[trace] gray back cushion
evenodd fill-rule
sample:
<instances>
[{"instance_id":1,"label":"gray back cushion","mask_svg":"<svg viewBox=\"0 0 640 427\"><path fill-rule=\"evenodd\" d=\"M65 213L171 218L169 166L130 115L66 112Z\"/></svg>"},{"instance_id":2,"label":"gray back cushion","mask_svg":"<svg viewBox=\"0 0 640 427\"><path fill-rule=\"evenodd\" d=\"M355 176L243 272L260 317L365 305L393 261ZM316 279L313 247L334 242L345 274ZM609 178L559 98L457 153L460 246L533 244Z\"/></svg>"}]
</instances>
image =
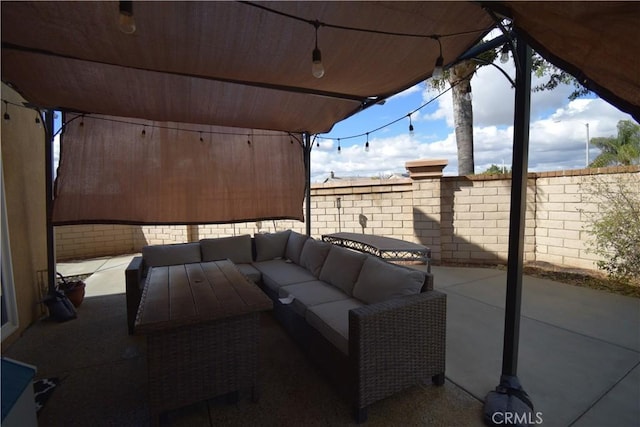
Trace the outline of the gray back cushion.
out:
<instances>
[{"instance_id":1,"label":"gray back cushion","mask_svg":"<svg viewBox=\"0 0 640 427\"><path fill-rule=\"evenodd\" d=\"M363 266L366 255L362 253L355 252L351 250L337 246L332 245L328 255L324 263L319 276L320 280L324 281L342 290L350 296L352 296L353 288Z\"/></svg>"},{"instance_id":2,"label":"gray back cushion","mask_svg":"<svg viewBox=\"0 0 640 427\"><path fill-rule=\"evenodd\" d=\"M372 256L367 256L353 290L353 296L369 304L375 303L406 295L419 294L425 279L425 276L423 272L406 268L388 263Z\"/></svg>"},{"instance_id":3,"label":"gray back cushion","mask_svg":"<svg viewBox=\"0 0 640 427\"><path fill-rule=\"evenodd\" d=\"M263 234L257 233L254 236L256 248L256 260L257 262L281 258L285 257L285 250L291 229L279 232Z\"/></svg>"},{"instance_id":4,"label":"gray back cushion","mask_svg":"<svg viewBox=\"0 0 640 427\"><path fill-rule=\"evenodd\" d=\"M309 236L298 233L294 231L291 231L288 240L285 252L285 257L292 261L296 264L300 265L300 257L304 244L307 240Z\"/></svg>"},{"instance_id":5,"label":"gray back cushion","mask_svg":"<svg viewBox=\"0 0 640 427\"><path fill-rule=\"evenodd\" d=\"M202 239L200 242L203 261L212 261L224 259L228 259L237 264L250 263L252 262L251 239L251 235L243 235L228 237L209 239Z\"/></svg>"},{"instance_id":6,"label":"gray back cushion","mask_svg":"<svg viewBox=\"0 0 640 427\"><path fill-rule=\"evenodd\" d=\"M199 243L185 243L183 244L157 245L146 246L142 248L142 253L145 263L151 267L183 264L201 262L201 252Z\"/></svg>"},{"instance_id":7,"label":"gray back cushion","mask_svg":"<svg viewBox=\"0 0 640 427\"><path fill-rule=\"evenodd\" d=\"M316 277L319 277L323 264L330 250L332 245L328 243L309 238L305 243L302 250L300 258L300 265L305 268Z\"/></svg>"}]
</instances>

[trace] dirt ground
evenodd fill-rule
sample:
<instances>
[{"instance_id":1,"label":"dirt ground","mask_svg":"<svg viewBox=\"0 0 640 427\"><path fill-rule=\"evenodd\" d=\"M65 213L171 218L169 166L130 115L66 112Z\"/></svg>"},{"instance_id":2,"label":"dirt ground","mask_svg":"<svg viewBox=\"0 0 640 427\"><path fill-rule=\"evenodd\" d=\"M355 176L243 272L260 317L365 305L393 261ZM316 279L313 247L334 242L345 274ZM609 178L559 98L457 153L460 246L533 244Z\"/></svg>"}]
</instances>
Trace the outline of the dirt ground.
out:
<instances>
[{"instance_id":1,"label":"dirt ground","mask_svg":"<svg viewBox=\"0 0 640 427\"><path fill-rule=\"evenodd\" d=\"M547 279L567 284L595 289L605 290L609 292L632 297L640 298L640 278L626 282L610 278L603 273L595 271L576 269L562 268L544 263L531 263L524 266L523 270L524 274ZM504 265L485 265L482 267L489 267L504 270L508 268ZM471 265L465 264L465 266L480 266L476 264ZM456 265L454 264L445 264L448 265Z\"/></svg>"}]
</instances>

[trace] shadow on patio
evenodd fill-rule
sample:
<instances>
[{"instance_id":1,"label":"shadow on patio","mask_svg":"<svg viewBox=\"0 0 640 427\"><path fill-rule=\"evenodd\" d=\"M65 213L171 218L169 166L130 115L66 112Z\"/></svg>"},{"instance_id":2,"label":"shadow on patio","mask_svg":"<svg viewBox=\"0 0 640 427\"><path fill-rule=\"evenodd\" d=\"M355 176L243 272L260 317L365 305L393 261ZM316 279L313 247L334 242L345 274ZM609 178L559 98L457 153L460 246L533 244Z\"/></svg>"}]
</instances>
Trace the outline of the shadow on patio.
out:
<instances>
[{"instance_id":1,"label":"shadow on patio","mask_svg":"<svg viewBox=\"0 0 640 427\"><path fill-rule=\"evenodd\" d=\"M525 276L522 315L519 375L545 425L595 426L599 425L638 426L640 419L640 300ZM58 265L63 275L94 273L87 280L87 296L78 311L78 319L65 323L40 321L27 330L22 338L4 352L6 356L38 366L37 378L58 377L61 381L39 416L39 425L90 425L141 426L149 423L146 399L145 338L127 335L123 271L131 256ZM482 399L498 382L501 363L505 272L493 269L436 267L434 271L436 288L448 294L447 347L447 380L444 387L415 387L370 407L368 425L482 425ZM260 398L259 403L250 403L249 392L241 393L238 404L228 403L223 397L163 414L160 424L176 426L253 425L352 425L351 409L268 313L262 316L259 378Z\"/></svg>"}]
</instances>

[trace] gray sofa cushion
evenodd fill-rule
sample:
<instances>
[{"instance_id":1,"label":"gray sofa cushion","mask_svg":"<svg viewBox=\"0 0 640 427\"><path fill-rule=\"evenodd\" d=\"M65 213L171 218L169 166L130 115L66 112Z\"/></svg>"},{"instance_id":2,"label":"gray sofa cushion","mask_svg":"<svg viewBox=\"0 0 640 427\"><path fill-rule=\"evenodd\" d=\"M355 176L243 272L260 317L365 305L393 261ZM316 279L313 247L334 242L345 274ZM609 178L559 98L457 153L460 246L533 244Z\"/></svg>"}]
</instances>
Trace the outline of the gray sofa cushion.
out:
<instances>
[{"instance_id":1,"label":"gray sofa cushion","mask_svg":"<svg viewBox=\"0 0 640 427\"><path fill-rule=\"evenodd\" d=\"M305 243L309 237L307 235L301 234L291 230L288 240L285 252L285 257L290 260L299 265L300 265L300 256Z\"/></svg>"},{"instance_id":2,"label":"gray sofa cushion","mask_svg":"<svg viewBox=\"0 0 640 427\"><path fill-rule=\"evenodd\" d=\"M251 236L247 234L237 236L200 240L200 243L203 261L212 261L224 259L229 259L236 264L249 263L253 262L251 247Z\"/></svg>"},{"instance_id":3,"label":"gray sofa cushion","mask_svg":"<svg viewBox=\"0 0 640 427\"><path fill-rule=\"evenodd\" d=\"M307 309L305 316L307 322L342 352L347 356L349 352L349 311L363 306L362 302L352 298L316 305Z\"/></svg>"},{"instance_id":4,"label":"gray sofa cushion","mask_svg":"<svg viewBox=\"0 0 640 427\"><path fill-rule=\"evenodd\" d=\"M362 253L357 252L344 248L338 246L332 245L321 270L319 279L328 283L341 289L349 296L352 296L353 288L362 268L366 255Z\"/></svg>"},{"instance_id":5,"label":"gray sofa cushion","mask_svg":"<svg viewBox=\"0 0 640 427\"><path fill-rule=\"evenodd\" d=\"M262 276L259 270L256 269L252 264L248 264L244 263L245 264L236 264L237 269L248 278L255 283L259 282L261 280Z\"/></svg>"},{"instance_id":6,"label":"gray sofa cushion","mask_svg":"<svg viewBox=\"0 0 640 427\"><path fill-rule=\"evenodd\" d=\"M267 261L253 263L254 267L261 272L264 285L276 292L281 286L308 281L318 280L308 270L291 262L283 260L271 260Z\"/></svg>"},{"instance_id":7,"label":"gray sofa cushion","mask_svg":"<svg viewBox=\"0 0 640 427\"><path fill-rule=\"evenodd\" d=\"M280 287L278 292L279 298L286 298L290 296L296 297L291 304L292 309L304 318L306 310L310 307L320 304L349 298L346 294L337 288L322 281L315 281L307 282L289 285Z\"/></svg>"},{"instance_id":8,"label":"gray sofa cushion","mask_svg":"<svg viewBox=\"0 0 640 427\"><path fill-rule=\"evenodd\" d=\"M322 267L332 245L328 243L309 238L305 243L300 256L300 265L308 270L313 274L315 278L319 277Z\"/></svg>"},{"instance_id":9,"label":"gray sofa cushion","mask_svg":"<svg viewBox=\"0 0 640 427\"><path fill-rule=\"evenodd\" d=\"M184 243L182 244L156 245L146 246L142 248L142 255L147 266L151 267L183 264L201 262L201 251L199 243Z\"/></svg>"},{"instance_id":10,"label":"gray sofa cushion","mask_svg":"<svg viewBox=\"0 0 640 427\"><path fill-rule=\"evenodd\" d=\"M256 248L256 261L260 262L261 261L283 258L285 255L285 250L291 230L286 230L281 232L261 234L257 232L254 236Z\"/></svg>"},{"instance_id":11,"label":"gray sofa cushion","mask_svg":"<svg viewBox=\"0 0 640 427\"><path fill-rule=\"evenodd\" d=\"M425 279L424 273L420 271L402 267L388 263L372 256L368 256L363 265L362 269L353 289L353 296L369 304L375 303L406 295L419 294Z\"/></svg>"}]
</instances>

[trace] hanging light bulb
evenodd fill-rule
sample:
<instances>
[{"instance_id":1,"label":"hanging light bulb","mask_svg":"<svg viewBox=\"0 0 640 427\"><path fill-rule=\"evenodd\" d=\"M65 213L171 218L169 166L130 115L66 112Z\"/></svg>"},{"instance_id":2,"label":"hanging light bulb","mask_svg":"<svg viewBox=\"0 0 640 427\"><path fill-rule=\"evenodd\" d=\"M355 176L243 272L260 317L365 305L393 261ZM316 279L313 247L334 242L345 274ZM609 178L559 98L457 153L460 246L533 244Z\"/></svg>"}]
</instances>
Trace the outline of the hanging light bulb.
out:
<instances>
[{"instance_id":1,"label":"hanging light bulb","mask_svg":"<svg viewBox=\"0 0 640 427\"><path fill-rule=\"evenodd\" d=\"M5 111L3 117L6 121L10 120L10 116L7 110L8 110L8 105L7 101L4 101L5 107Z\"/></svg>"},{"instance_id":2,"label":"hanging light bulb","mask_svg":"<svg viewBox=\"0 0 640 427\"><path fill-rule=\"evenodd\" d=\"M367 132L366 137L365 152L369 152L369 139L368 141L369 132L368 134Z\"/></svg>"},{"instance_id":3,"label":"hanging light bulb","mask_svg":"<svg viewBox=\"0 0 640 427\"><path fill-rule=\"evenodd\" d=\"M315 30L315 47L312 53L312 75L316 78L322 78L325 72L324 67L322 63L322 57L320 49L318 47L317 38L318 40L317 34L320 23L317 20L314 24Z\"/></svg>"},{"instance_id":4,"label":"hanging light bulb","mask_svg":"<svg viewBox=\"0 0 640 427\"><path fill-rule=\"evenodd\" d=\"M119 15L118 26L121 31L126 34L132 34L136 31L136 27L135 20L133 14L133 8L132 1L119 1Z\"/></svg>"},{"instance_id":5,"label":"hanging light bulb","mask_svg":"<svg viewBox=\"0 0 640 427\"><path fill-rule=\"evenodd\" d=\"M464 99L467 101L472 101L472 92L470 83L469 83L465 93L464 95Z\"/></svg>"},{"instance_id":6,"label":"hanging light bulb","mask_svg":"<svg viewBox=\"0 0 640 427\"><path fill-rule=\"evenodd\" d=\"M146 127L143 127L143 130L141 132L141 136L144 137L146 136Z\"/></svg>"},{"instance_id":7,"label":"hanging light bulb","mask_svg":"<svg viewBox=\"0 0 640 427\"><path fill-rule=\"evenodd\" d=\"M432 75L432 77L436 79L440 79L442 78L444 73L443 68L443 57L439 56L436 61L434 69Z\"/></svg>"},{"instance_id":8,"label":"hanging light bulb","mask_svg":"<svg viewBox=\"0 0 640 427\"><path fill-rule=\"evenodd\" d=\"M202 136L202 132L198 133L200 134L199 141L202 142L204 141Z\"/></svg>"},{"instance_id":9,"label":"hanging light bulb","mask_svg":"<svg viewBox=\"0 0 640 427\"><path fill-rule=\"evenodd\" d=\"M436 79L440 79L442 78L444 73L443 66L442 46L440 40L438 36L434 36L438 43L439 47L439 55L437 59L436 58L435 66L432 73L432 78Z\"/></svg>"},{"instance_id":10,"label":"hanging light bulb","mask_svg":"<svg viewBox=\"0 0 640 427\"><path fill-rule=\"evenodd\" d=\"M414 126L412 125L412 121L410 113L408 116L409 118L410 123L409 127L409 131L410 137L413 137L415 134L414 130Z\"/></svg>"},{"instance_id":11,"label":"hanging light bulb","mask_svg":"<svg viewBox=\"0 0 640 427\"><path fill-rule=\"evenodd\" d=\"M500 62L504 64L508 62L510 57L509 56L509 49L508 44L505 44L502 49L501 51L500 58Z\"/></svg>"},{"instance_id":12,"label":"hanging light bulb","mask_svg":"<svg viewBox=\"0 0 640 427\"><path fill-rule=\"evenodd\" d=\"M338 154L341 154L341 150L340 139L338 139L338 146L337 151L338 149Z\"/></svg>"}]
</instances>

